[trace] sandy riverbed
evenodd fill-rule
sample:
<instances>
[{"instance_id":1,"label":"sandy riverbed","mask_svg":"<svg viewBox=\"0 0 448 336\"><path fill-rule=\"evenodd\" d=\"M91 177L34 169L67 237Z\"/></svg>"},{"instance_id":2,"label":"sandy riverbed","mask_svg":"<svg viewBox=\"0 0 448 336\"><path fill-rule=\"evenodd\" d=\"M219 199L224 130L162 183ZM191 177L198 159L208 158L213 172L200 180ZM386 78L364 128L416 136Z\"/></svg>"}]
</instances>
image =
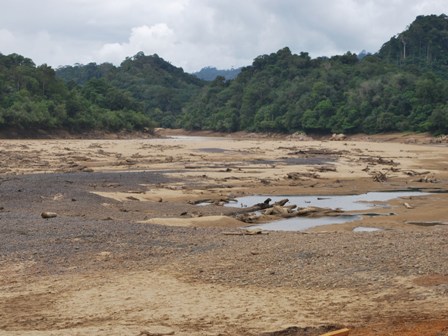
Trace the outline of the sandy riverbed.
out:
<instances>
[{"instance_id":1,"label":"sandy riverbed","mask_svg":"<svg viewBox=\"0 0 448 336\"><path fill-rule=\"evenodd\" d=\"M421 137L360 138L337 142L263 137L182 137L177 138L115 140L0 140L0 227L3 243L0 249L0 335L259 335L294 327L274 335L318 335L327 330L348 327L353 335L448 335L448 237L447 225L426 226L407 224L407 222L448 222L446 209L448 176L448 146L430 144ZM257 235L245 235L241 227L248 224L236 220L232 209L216 205L198 207L188 203L203 199L218 200L246 195L339 195L414 188L435 191L433 195L393 200L387 208L376 210L380 215L393 212L393 216L366 217L350 223L317 227L306 232L273 232ZM382 228L380 232L352 232L358 226ZM56 212L57 218L44 219L39 216L44 211ZM385 176L382 182L375 181L374 176Z\"/></svg>"}]
</instances>

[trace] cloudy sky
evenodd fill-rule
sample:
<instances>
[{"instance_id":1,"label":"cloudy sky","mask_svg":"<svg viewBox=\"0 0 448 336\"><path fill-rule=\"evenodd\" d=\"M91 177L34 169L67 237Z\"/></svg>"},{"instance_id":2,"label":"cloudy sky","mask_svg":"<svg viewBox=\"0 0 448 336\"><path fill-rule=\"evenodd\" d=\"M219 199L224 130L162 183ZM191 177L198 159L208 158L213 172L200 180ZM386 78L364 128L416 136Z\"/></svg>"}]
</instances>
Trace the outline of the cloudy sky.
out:
<instances>
[{"instance_id":1,"label":"cloudy sky","mask_svg":"<svg viewBox=\"0 0 448 336\"><path fill-rule=\"evenodd\" d=\"M448 13L447 0L193 0L16 0L3 2L0 14L0 54L18 53L32 59L38 64L46 63L54 67L64 65L110 62L118 65L122 60L141 51L148 55L156 54L189 72L196 71L205 66L228 68L251 64L256 56L273 52L288 45L293 53L309 52L312 57L342 54L348 51L357 53L364 49L374 53L394 35L402 31L419 15Z\"/></svg>"}]
</instances>

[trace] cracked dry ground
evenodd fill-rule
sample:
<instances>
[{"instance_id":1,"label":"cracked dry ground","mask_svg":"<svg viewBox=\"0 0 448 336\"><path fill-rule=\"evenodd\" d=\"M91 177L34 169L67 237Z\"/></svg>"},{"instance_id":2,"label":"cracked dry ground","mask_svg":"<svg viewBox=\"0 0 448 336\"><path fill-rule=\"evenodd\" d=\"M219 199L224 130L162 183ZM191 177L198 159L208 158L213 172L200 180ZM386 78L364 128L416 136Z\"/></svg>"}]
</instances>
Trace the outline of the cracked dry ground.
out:
<instances>
[{"instance_id":1,"label":"cracked dry ground","mask_svg":"<svg viewBox=\"0 0 448 336\"><path fill-rule=\"evenodd\" d=\"M446 189L448 148L440 146L350 141L343 143L317 142L296 142L284 139L207 139L167 140L90 141L56 140L42 141L3 141L0 146L2 162L0 181L0 335L317 335L346 326L352 335L448 335L448 229L447 225L421 226L405 224L406 220L447 221L447 196L443 193L392 202L386 212L394 211L394 216L368 218L346 225L328 226L306 232L271 232L261 235L224 235L239 228L227 225L171 226L146 223L151 218L178 218L182 213L195 214L199 208L188 204L189 200L248 194L339 194L380 190L398 190L412 187L442 190ZM228 208L211 205L200 208L201 215L226 215ZM352 228L359 225L377 226L386 230L377 232L353 232ZM374 182L369 171L387 171L388 181ZM56 218L42 219L41 211L52 211L58 214ZM408 175L410 171L431 176L427 181ZM292 172L302 177L298 179L285 178ZM412 210L403 206L403 201L412 204ZM318 169L330 165L336 169Z\"/></svg>"}]
</instances>

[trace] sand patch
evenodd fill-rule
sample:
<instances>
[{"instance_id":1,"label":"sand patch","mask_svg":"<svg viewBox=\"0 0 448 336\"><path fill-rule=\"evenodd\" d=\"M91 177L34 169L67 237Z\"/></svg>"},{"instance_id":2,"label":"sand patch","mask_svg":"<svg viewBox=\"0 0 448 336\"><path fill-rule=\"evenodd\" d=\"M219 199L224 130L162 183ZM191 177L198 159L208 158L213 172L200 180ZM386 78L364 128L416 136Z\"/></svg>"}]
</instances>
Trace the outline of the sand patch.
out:
<instances>
[{"instance_id":1,"label":"sand patch","mask_svg":"<svg viewBox=\"0 0 448 336\"><path fill-rule=\"evenodd\" d=\"M187 282L163 271L155 272L142 271L122 273L99 273L73 276L68 283L64 278L56 277L40 280L15 290L13 295L6 300L0 296L0 307L4 308L2 316L3 325L0 329L0 335L73 335L78 334L103 336L160 334L173 335L257 335L263 332L284 329L291 326L318 326L336 320L345 325L352 325L358 318L368 318L368 312L374 310L381 311L384 317L394 312L407 310L413 305L412 301L395 299L404 297L400 286L411 284L410 279L396 279L383 294L392 298L387 301L378 301L373 293L363 293L348 289L321 290L317 289L260 288L251 286L234 287L196 282ZM441 304L436 297L431 296L419 301L419 305L428 309ZM413 288L413 295L424 293L424 289ZM357 310L357 317L351 314ZM31 306L35 309L23 309Z\"/></svg>"},{"instance_id":2,"label":"sand patch","mask_svg":"<svg viewBox=\"0 0 448 336\"><path fill-rule=\"evenodd\" d=\"M153 218L146 221L141 221L140 223L156 224L168 226L193 227L212 227L235 228L242 227L247 225L247 224L236 219L226 216L202 216L204 217L190 218Z\"/></svg>"},{"instance_id":3,"label":"sand patch","mask_svg":"<svg viewBox=\"0 0 448 336\"><path fill-rule=\"evenodd\" d=\"M188 193L180 189L173 189L175 190L165 189L158 189L150 191L142 192L135 192L131 191L127 192L101 192L95 191L94 194L121 202L132 201L148 201L152 202L173 201L187 200L198 195L194 192Z\"/></svg>"}]
</instances>

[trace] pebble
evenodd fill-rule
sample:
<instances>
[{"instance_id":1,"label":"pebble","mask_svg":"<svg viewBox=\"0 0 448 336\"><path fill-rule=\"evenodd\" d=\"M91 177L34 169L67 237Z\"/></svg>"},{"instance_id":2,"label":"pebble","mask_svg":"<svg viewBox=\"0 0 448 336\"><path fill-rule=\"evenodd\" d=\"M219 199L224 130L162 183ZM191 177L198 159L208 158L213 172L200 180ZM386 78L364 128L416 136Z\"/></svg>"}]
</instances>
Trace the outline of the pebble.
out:
<instances>
[{"instance_id":1,"label":"pebble","mask_svg":"<svg viewBox=\"0 0 448 336\"><path fill-rule=\"evenodd\" d=\"M41 215L42 218L46 219L53 218L57 217L57 214L54 212L42 212Z\"/></svg>"}]
</instances>

